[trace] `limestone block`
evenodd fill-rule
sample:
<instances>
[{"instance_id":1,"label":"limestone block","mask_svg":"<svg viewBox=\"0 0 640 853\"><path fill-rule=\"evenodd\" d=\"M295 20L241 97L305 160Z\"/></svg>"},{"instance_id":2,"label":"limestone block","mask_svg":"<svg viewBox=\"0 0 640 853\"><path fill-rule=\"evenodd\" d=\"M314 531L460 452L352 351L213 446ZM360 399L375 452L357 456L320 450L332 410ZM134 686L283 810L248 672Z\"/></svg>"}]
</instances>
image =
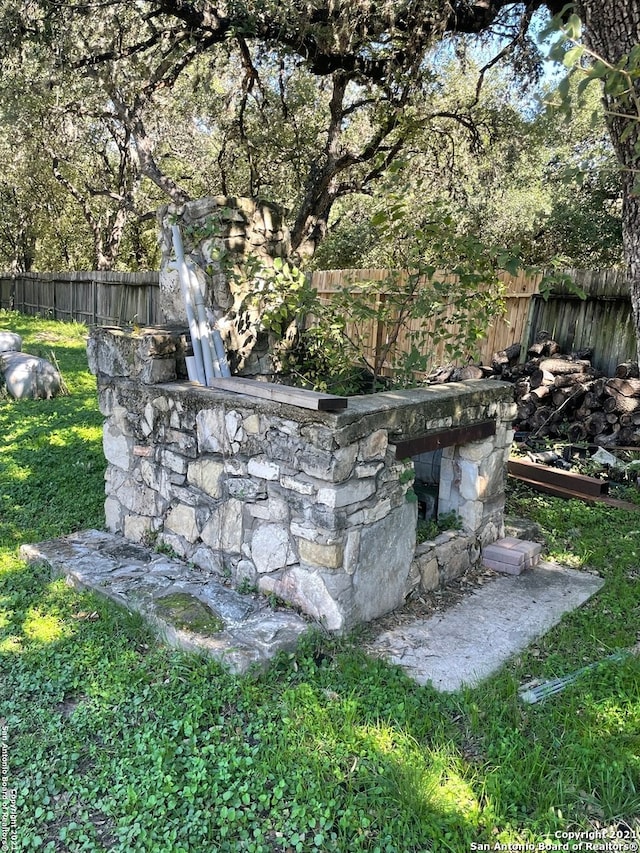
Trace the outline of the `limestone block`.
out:
<instances>
[{"instance_id":1,"label":"limestone block","mask_svg":"<svg viewBox=\"0 0 640 853\"><path fill-rule=\"evenodd\" d=\"M189 557L190 562L207 573L218 575L223 575L223 565L218 555L214 553L211 549L202 545L198 545Z\"/></svg>"},{"instance_id":2,"label":"limestone block","mask_svg":"<svg viewBox=\"0 0 640 853\"><path fill-rule=\"evenodd\" d=\"M268 594L273 594L299 608L305 613L323 624L328 631L340 631L344 625L344 617L340 607L328 591L322 577L317 573L307 571L298 567L294 567L285 571L270 575L261 575L258 580L258 587L261 592Z\"/></svg>"},{"instance_id":3,"label":"limestone block","mask_svg":"<svg viewBox=\"0 0 640 853\"><path fill-rule=\"evenodd\" d=\"M248 467L248 471L249 475L262 479L270 481L277 481L280 477L280 467L275 463L270 461L264 457L255 457L249 460Z\"/></svg>"},{"instance_id":4,"label":"limestone block","mask_svg":"<svg viewBox=\"0 0 640 853\"><path fill-rule=\"evenodd\" d=\"M139 466L140 473L144 483L167 498L170 494L170 480L167 469L160 465L153 464L146 459L141 459Z\"/></svg>"},{"instance_id":5,"label":"limestone block","mask_svg":"<svg viewBox=\"0 0 640 853\"><path fill-rule=\"evenodd\" d=\"M158 537L158 543L164 546L174 552L180 557L187 559L190 558L190 554L192 549L189 543L180 535L170 532L163 532Z\"/></svg>"},{"instance_id":6,"label":"limestone block","mask_svg":"<svg viewBox=\"0 0 640 853\"><path fill-rule=\"evenodd\" d=\"M363 528L361 532L358 566L353 576L354 604L354 616L357 621L368 621L392 610L404 601L411 561L414 555L417 507L415 503L406 502L382 520Z\"/></svg>"},{"instance_id":7,"label":"limestone block","mask_svg":"<svg viewBox=\"0 0 640 853\"><path fill-rule=\"evenodd\" d=\"M228 439L231 443L235 441L240 442L244 440L245 436L242 417L236 410L225 413L225 428Z\"/></svg>"},{"instance_id":8,"label":"limestone block","mask_svg":"<svg viewBox=\"0 0 640 853\"><path fill-rule=\"evenodd\" d=\"M465 501L458 506L458 514L460 517L464 528L469 532L475 533L479 531L483 524L483 519L484 513L482 501Z\"/></svg>"},{"instance_id":9,"label":"limestone block","mask_svg":"<svg viewBox=\"0 0 640 853\"><path fill-rule=\"evenodd\" d=\"M301 562L307 563L317 567L322 567L330 569L336 569L342 566L344 551L344 546L342 542L338 542L330 544L323 544L305 539L301 537L298 541L298 551Z\"/></svg>"},{"instance_id":10,"label":"limestone block","mask_svg":"<svg viewBox=\"0 0 640 853\"><path fill-rule=\"evenodd\" d=\"M278 496L272 496L267 499L248 504L246 509L250 516L254 518L274 522L288 522L289 518L289 507L286 501L282 498Z\"/></svg>"},{"instance_id":11,"label":"limestone block","mask_svg":"<svg viewBox=\"0 0 640 853\"><path fill-rule=\"evenodd\" d=\"M352 529L347 532L344 550L343 563L343 569L347 574L352 575L355 571L357 567L359 558L361 533L360 529Z\"/></svg>"},{"instance_id":12,"label":"limestone block","mask_svg":"<svg viewBox=\"0 0 640 853\"><path fill-rule=\"evenodd\" d=\"M195 436L191 433L187 433L181 430L165 429L162 435L164 442L173 450L193 459L197 457L197 445Z\"/></svg>"},{"instance_id":13,"label":"limestone block","mask_svg":"<svg viewBox=\"0 0 640 853\"><path fill-rule=\"evenodd\" d=\"M376 489L376 483L375 479L369 479L365 480L356 480L330 487L323 487L318 490L317 499L318 502L332 508L345 507L365 500L375 493Z\"/></svg>"},{"instance_id":14,"label":"limestone block","mask_svg":"<svg viewBox=\"0 0 640 853\"><path fill-rule=\"evenodd\" d=\"M234 477L245 477L247 474L247 463L240 458L233 456L235 457L228 457L224 459L224 472Z\"/></svg>"},{"instance_id":15,"label":"limestone block","mask_svg":"<svg viewBox=\"0 0 640 853\"><path fill-rule=\"evenodd\" d=\"M428 592L437 589L440 584L440 576L439 572L438 561L432 552L422 558L417 558L414 562L418 565L420 576L420 586L423 591Z\"/></svg>"},{"instance_id":16,"label":"limestone block","mask_svg":"<svg viewBox=\"0 0 640 853\"><path fill-rule=\"evenodd\" d=\"M284 489L295 492L301 495L310 496L316 492L317 484L303 477L294 477L287 475L282 475L279 480L280 484Z\"/></svg>"},{"instance_id":17,"label":"limestone block","mask_svg":"<svg viewBox=\"0 0 640 853\"><path fill-rule=\"evenodd\" d=\"M392 509L391 499L386 498L377 502L372 506L363 508L352 513L348 516L350 524L355 525L365 525L377 522L388 516ZM403 504L406 500L403 497Z\"/></svg>"},{"instance_id":18,"label":"limestone block","mask_svg":"<svg viewBox=\"0 0 640 853\"><path fill-rule=\"evenodd\" d=\"M226 480L227 490L229 495L240 500L249 502L266 499L267 493L265 484L261 481L247 477L233 477Z\"/></svg>"},{"instance_id":19,"label":"limestone block","mask_svg":"<svg viewBox=\"0 0 640 853\"><path fill-rule=\"evenodd\" d=\"M0 330L0 352L18 352L22 350L22 339L19 334L5 330Z\"/></svg>"},{"instance_id":20,"label":"limestone block","mask_svg":"<svg viewBox=\"0 0 640 853\"><path fill-rule=\"evenodd\" d=\"M134 440L132 436L123 434L119 427L118 427L108 420L103 427L103 449L104 455L108 462L125 470L129 469L131 465Z\"/></svg>"},{"instance_id":21,"label":"limestone block","mask_svg":"<svg viewBox=\"0 0 640 853\"><path fill-rule=\"evenodd\" d=\"M384 429L379 429L372 433L365 439L360 442L359 458L363 461L381 460L384 459L388 445L388 432Z\"/></svg>"},{"instance_id":22,"label":"limestone block","mask_svg":"<svg viewBox=\"0 0 640 853\"><path fill-rule=\"evenodd\" d=\"M317 425L308 425L301 428L300 435L308 442L320 450L331 451L335 449L335 443L333 433L329 428Z\"/></svg>"},{"instance_id":23,"label":"limestone block","mask_svg":"<svg viewBox=\"0 0 640 853\"><path fill-rule=\"evenodd\" d=\"M160 452L160 459L162 465L171 471L181 475L186 475L189 462L185 457L171 450L163 448Z\"/></svg>"},{"instance_id":24,"label":"limestone block","mask_svg":"<svg viewBox=\"0 0 640 853\"><path fill-rule=\"evenodd\" d=\"M120 502L113 496L109 495L106 499L104 504L105 518L105 523L106 529L113 533L121 533L123 529L123 525L122 516L123 512Z\"/></svg>"},{"instance_id":25,"label":"limestone block","mask_svg":"<svg viewBox=\"0 0 640 853\"><path fill-rule=\"evenodd\" d=\"M474 462L479 462L492 453L494 449L494 438L490 437L485 439L468 443L457 448L457 453L460 459L467 460Z\"/></svg>"},{"instance_id":26,"label":"limestone block","mask_svg":"<svg viewBox=\"0 0 640 853\"><path fill-rule=\"evenodd\" d=\"M133 514L154 517L163 514L169 503L160 494L147 486L138 482L121 469L109 465L105 475L105 486L106 494L117 499L124 508Z\"/></svg>"},{"instance_id":27,"label":"limestone block","mask_svg":"<svg viewBox=\"0 0 640 853\"><path fill-rule=\"evenodd\" d=\"M156 529L156 519L140 516L125 515L124 519L123 532L126 539L136 542L146 542L148 538Z\"/></svg>"},{"instance_id":28,"label":"limestone block","mask_svg":"<svg viewBox=\"0 0 640 853\"><path fill-rule=\"evenodd\" d=\"M355 476L360 479L375 477L384 466L384 462L371 462L371 463L356 465L354 471Z\"/></svg>"},{"instance_id":29,"label":"limestone block","mask_svg":"<svg viewBox=\"0 0 640 853\"><path fill-rule=\"evenodd\" d=\"M296 563L296 556L290 540L289 531L285 526L278 524L263 524L254 531L251 542L251 555L257 570L260 574L272 572Z\"/></svg>"},{"instance_id":30,"label":"limestone block","mask_svg":"<svg viewBox=\"0 0 640 853\"><path fill-rule=\"evenodd\" d=\"M220 498L222 491L221 479L224 472L224 463L215 459L206 457L200 457L189 464L187 474L187 481L211 497Z\"/></svg>"},{"instance_id":31,"label":"limestone block","mask_svg":"<svg viewBox=\"0 0 640 853\"><path fill-rule=\"evenodd\" d=\"M247 435L258 435L260 431L260 418L256 413L244 418L243 423L243 429Z\"/></svg>"},{"instance_id":32,"label":"limestone block","mask_svg":"<svg viewBox=\"0 0 640 853\"><path fill-rule=\"evenodd\" d=\"M460 484L459 486L460 494L464 500L475 501L480 500L484 495L486 487L486 479L480 476L478 463L475 461L470 461L466 459L461 459L458 466L460 474Z\"/></svg>"},{"instance_id":33,"label":"limestone block","mask_svg":"<svg viewBox=\"0 0 640 853\"><path fill-rule=\"evenodd\" d=\"M193 543L199 538L200 534L197 523L195 508L183 504L179 504L171 509L165 520L165 529L181 536L189 542Z\"/></svg>"},{"instance_id":34,"label":"limestone block","mask_svg":"<svg viewBox=\"0 0 640 853\"><path fill-rule=\"evenodd\" d=\"M241 559L237 564L232 573L232 583L236 589L242 590L242 587L257 588L257 580L258 576L255 566L251 560Z\"/></svg>"},{"instance_id":35,"label":"limestone block","mask_svg":"<svg viewBox=\"0 0 640 853\"><path fill-rule=\"evenodd\" d=\"M236 500L230 500L217 507L204 527L201 533L202 541L210 547L223 552L239 553L241 551L243 536L243 519L242 514L243 502Z\"/></svg>"},{"instance_id":36,"label":"limestone block","mask_svg":"<svg viewBox=\"0 0 640 853\"><path fill-rule=\"evenodd\" d=\"M479 474L483 478L485 485L482 494L483 499L493 497L504 491L505 477L505 467L504 454L502 450L496 450L479 464Z\"/></svg>"},{"instance_id":37,"label":"limestone block","mask_svg":"<svg viewBox=\"0 0 640 853\"><path fill-rule=\"evenodd\" d=\"M311 450L300 454L299 463L301 469L306 475L338 483L344 481L352 474L358 450L358 446L354 444L332 451Z\"/></svg>"},{"instance_id":38,"label":"limestone block","mask_svg":"<svg viewBox=\"0 0 640 853\"><path fill-rule=\"evenodd\" d=\"M197 413L196 420L196 431L198 447L201 453L229 453L231 449L226 433L224 414L223 410L202 410Z\"/></svg>"},{"instance_id":39,"label":"limestone block","mask_svg":"<svg viewBox=\"0 0 640 853\"><path fill-rule=\"evenodd\" d=\"M62 381L59 371L47 360L39 357L16 351L0 352L0 374L4 373L4 383L9 394L16 399L49 399L58 395L62 387Z\"/></svg>"}]
</instances>

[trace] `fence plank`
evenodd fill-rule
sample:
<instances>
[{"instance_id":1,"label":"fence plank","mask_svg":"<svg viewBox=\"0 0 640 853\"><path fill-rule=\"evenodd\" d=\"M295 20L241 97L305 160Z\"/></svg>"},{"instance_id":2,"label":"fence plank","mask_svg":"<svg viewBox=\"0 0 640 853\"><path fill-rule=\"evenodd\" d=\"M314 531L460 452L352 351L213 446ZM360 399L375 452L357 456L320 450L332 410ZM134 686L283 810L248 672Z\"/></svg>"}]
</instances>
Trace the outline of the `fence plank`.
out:
<instances>
[{"instance_id":1,"label":"fence plank","mask_svg":"<svg viewBox=\"0 0 640 853\"><path fill-rule=\"evenodd\" d=\"M504 319L490 327L478 350L481 362L489 365L493 352L519 341L527 348L539 330L547 330L566 352L590 346L594 349L594 366L611 376L619 362L636 359L636 335L631 313L629 290L624 272L617 270L596 271L566 271L585 292L586 299L582 300L565 287L558 286L545 301L538 291L540 278L523 275L505 277L507 310ZM133 273L82 271L59 273L29 273L16 276L0 272L0 308L7 310L12 308L27 314L42 314L62 320L79 320L91 325L126 325L134 322L143 325L162 323L163 318L159 309L159 274L155 272ZM358 282L382 282L390 274L386 269L317 271L312 274L310 281L324 300L342 288L357 288ZM373 320L348 324L348 332L356 337L371 359L385 346L389 329ZM399 336L398 347L407 352L416 333L428 332L434 326L413 321ZM433 346L432 361L434 365L446 361L443 345ZM391 372L387 362L385 372Z\"/></svg>"}]
</instances>

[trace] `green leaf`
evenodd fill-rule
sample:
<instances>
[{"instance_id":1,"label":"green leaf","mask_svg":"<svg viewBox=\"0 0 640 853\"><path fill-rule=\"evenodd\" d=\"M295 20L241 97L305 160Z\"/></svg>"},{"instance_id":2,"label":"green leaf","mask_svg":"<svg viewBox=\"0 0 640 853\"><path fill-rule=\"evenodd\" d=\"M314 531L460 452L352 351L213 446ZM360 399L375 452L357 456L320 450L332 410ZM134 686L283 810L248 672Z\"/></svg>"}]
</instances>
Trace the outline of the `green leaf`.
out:
<instances>
[{"instance_id":1,"label":"green leaf","mask_svg":"<svg viewBox=\"0 0 640 853\"><path fill-rule=\"evenodd\" d=\"M570 68L579 64L586 49L581 45L577 45L566 52L563 58L563 66Z\"/></svg>"}]
</instances>

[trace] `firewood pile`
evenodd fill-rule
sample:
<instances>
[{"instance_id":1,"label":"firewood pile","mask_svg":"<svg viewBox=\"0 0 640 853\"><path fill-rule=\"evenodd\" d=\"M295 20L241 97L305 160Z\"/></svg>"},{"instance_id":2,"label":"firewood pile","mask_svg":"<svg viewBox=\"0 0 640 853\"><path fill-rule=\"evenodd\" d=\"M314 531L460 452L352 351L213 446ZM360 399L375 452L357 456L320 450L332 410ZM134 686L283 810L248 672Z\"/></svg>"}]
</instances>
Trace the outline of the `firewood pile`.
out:
<instances>
[{"instance_id":1,"label":"firewood pile","mask_svg":"<svg viewBox=\"0 0 640 853\"><path fill-rule=\"evenodd\" d=\"M540 332L527 352L527 361L520 362L521 344L515 344L493 355L491 366L468 365L462 368L441 368L429 377L430 383L492 377L514 383L517 408L516 426L518 430L536 437L563 437L572 442L587 442L603 446L640 446L640 372L637 362L627 362L617 366L614 377L606 377L591 365L592 350L586 349L563 355L559 344L544 332Z\"/></svg>"}]
</instances>

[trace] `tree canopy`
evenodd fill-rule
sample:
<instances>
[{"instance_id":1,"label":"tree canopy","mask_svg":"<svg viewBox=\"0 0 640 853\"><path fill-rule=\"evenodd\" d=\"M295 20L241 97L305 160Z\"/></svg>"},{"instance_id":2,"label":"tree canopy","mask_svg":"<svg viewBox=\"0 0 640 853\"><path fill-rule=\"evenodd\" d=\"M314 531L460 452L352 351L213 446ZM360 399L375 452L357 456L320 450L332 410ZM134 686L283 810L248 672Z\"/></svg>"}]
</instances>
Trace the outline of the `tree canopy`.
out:
<instances>
[{"instance_id":1,"label":"tree canopy","mask_svg":"<svg viewBox=\"0 0 640 853\"><path fill-rule=\"evenodd\" d=\"M581 210L591 213L603 198L612 217L601 223L615 231L615 183L608 162L591 163L587 185L569 192L558 175L580 157L540 115L527 118L505 94L510 85L491 73L506 58L525 81L538 73L540 52L529 30L534 13L542 7L559 13L564 3L487 0L380 2L333 0L238 0L228 4L161 0L70 2L47 0L3 0L0 39L2 45L1 126L41 177L37 230L46 228L45 198L56 200L58 224L73 221L92 251L72 257L57 234L54 239L73 264L138 266L153 262L151 212L167 196L177 202L208 193L261 195L288 207L294 249L301 260L312 256L333 221L335 259L349 256L335 249L342 225L356 231L389 164L401 155L411 159L413 175L408 191L436 200L445 198L461 226L486 231L502 222L519 223L511 235L534 260L559 250L578 259L570 234L559 240L562 229ZM465 62L463 36L478 36L486 40L485 65ZM33 223L18 225L11 233L24 241L33 240ZM34 253L13 248L14 264L28 265ZM577 144L588 145L593 137L584 128ZM555 188L545 195L543 183Z\"/></svg>"}]
</instances>

